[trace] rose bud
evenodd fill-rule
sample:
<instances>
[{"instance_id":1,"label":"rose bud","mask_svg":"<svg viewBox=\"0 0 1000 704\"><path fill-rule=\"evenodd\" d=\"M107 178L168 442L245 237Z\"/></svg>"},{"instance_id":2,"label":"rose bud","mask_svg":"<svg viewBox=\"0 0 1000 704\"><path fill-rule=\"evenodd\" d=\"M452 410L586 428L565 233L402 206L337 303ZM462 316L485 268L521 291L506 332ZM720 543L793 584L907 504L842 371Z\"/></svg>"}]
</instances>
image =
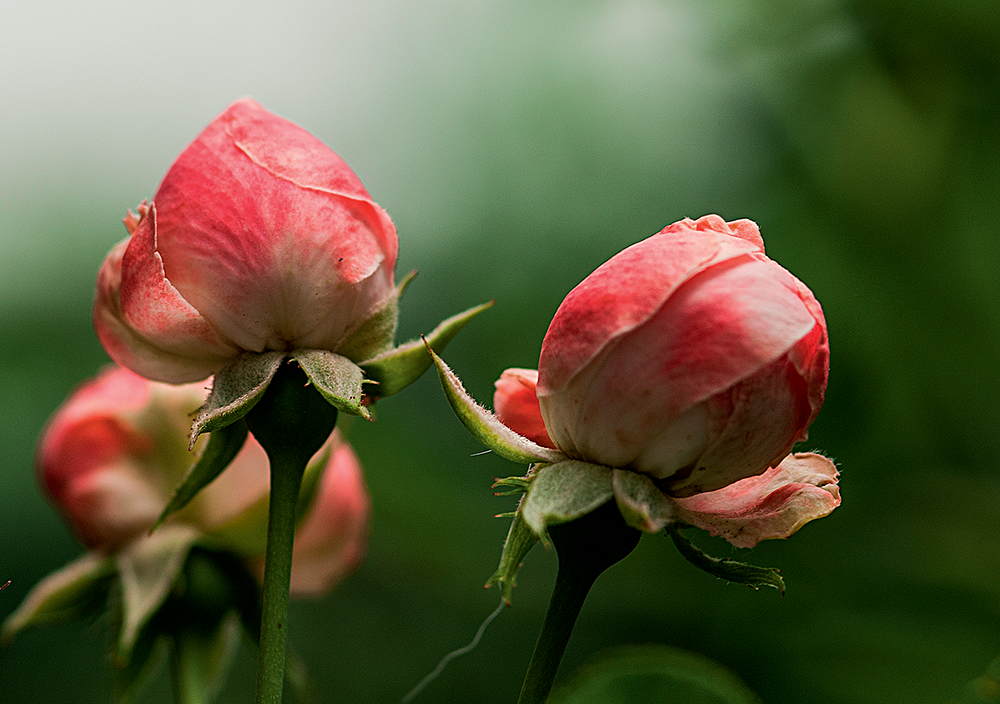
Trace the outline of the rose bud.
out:
<instances>
[{"instance_id":1,"label":"rose bud","mask_svg":"<svg viewBox=\"0 0 1000 704\"><path fill-rule=\"evenodd\" d=\"M77 389L50 419L39 444L37 466L44 490L86 547L103 554L114 553L145 540L193 460L187 449L187 429L191 414L201 404L205 382L178 386L151 382L125 369L109 368ZM335 433L328 448L320 452L327 462L309 509L295 537L292 583L296 593L319 593L328 590L357 566L366 544L369 504L359 463L350 446ZM255 568L263 551L267 501L269 474L267 455L251 435L228 468L188 504L169 518L165 526L193 527L205 545L239 554Z\"/></svg>"},{"instance_id":2,"label":"rose bud","mask_svg":"<svg viewBox=\"0 0 1000 704\"><path fill-rule=\"evenodd\" d=\"M648 475L667 494L680 498L718 489L777 466L806 434L822 403L827 381L829 352L826 325L819 304L805 285L765 255L758 227L748 219L729 222L711 214L695 221L684 219L612 257L570 292L558 309L544 339L539 364L537 394L542 418L554 445L568 457Z\"/></svg>"},{"instance_id":3,"label":"rose bud","mask_svg":"<svg viewBox=\"0 0 1000 704\"><path fill-rule=\"evenodd\" d=\"M311 349L333 351L358 362L391 348L396 316L352 339L350 335L396 300L393 276L398 247L396 231L387 213L374 202L354 173L333 151L301 128L270 113L250 99L232 103L177 157L150 203L124 219L130 235L110 251L99 273L94 311L96 333L114 361L148 378L173 383L195 382L217 372L245 352L288 351Z\"/></svg>"}]
</instances>

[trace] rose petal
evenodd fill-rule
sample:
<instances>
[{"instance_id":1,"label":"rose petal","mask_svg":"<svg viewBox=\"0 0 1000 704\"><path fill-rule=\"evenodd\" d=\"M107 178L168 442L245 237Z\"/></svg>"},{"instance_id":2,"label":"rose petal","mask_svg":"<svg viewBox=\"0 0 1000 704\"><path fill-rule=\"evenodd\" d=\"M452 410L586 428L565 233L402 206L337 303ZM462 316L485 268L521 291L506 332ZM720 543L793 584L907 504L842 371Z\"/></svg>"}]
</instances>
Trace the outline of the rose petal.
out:
<instances>
[{"instance_id":1,"label":"rose petal","mask_svg":"<svg viewBox=\"0 0 1000 704\"><path fill-rule=\"evenodd\" d=\"M692 420L691 426L704 430L691 434L692 445L678 457L679 446L689 444L678 436L675 420L717 394L729 390L781 358L816 326L815 318L802 303L789 274L773 263L747 255L708 267L685 280L647 321L610 341L598 356L560 392L546 392L541 384L546 372L546 348L543 344L538 391L543 418L556 444L567 453L611 466L632 468L658 478L668 478L709 449L725 425L710 429ZM752 463L749 471L733 471L719 477L706 472L714 489L760 470L778 455L789 452L788 438L796 437L805 420L796 404L771 404L771 412L782 416L773 423L782 429L777 442L767 443L739 464ZM556 353L552 326L546 338L550 355ZM738 426L738 432L761 425L757 422ZM788 382L782 377L774 386L787 390ZM600 298L589 303L595 311L602 305ZM755 398L758 405L767 399Z\"/></svg>"},{"instance_id":2,"label":"rose petal","mask_svg":"<svg viewBox=\"0 0 1000 704\"><path fill-rule=\"evenodd\" d=\"M395 229L386 212L374 203L356 176L334 152L305 130L267 111L252 100L240 100L228 107L181 154L166 175L154 199L160 209L158 250L168 279L194 308L219 331L243 348L252 351L316 348L334 350L346 332L393 291L392 276L398 247Z\"/></svg>"},{"instance_id":3,"label":"rose petal","mask_svg":"<svg viewBox=\"0 0 1000 704\"><path fill-rule=\"evenodd\" d=\"M837 483L838 473L833 461L814 453L797 453L787 457L778 465L760 475L746 478L722 489L676 500L680 508L679 519L724 538L736 547L752 547L762 540L789 537L808 521L827 515L840 505L841 499Z\"/></svg>"},{"instance_id":4,"label":"rose petal","mask_svg":"<svg viewBox=\"0 0 1000 704\"><path fill-rule=\"evenodd\" d=\"M763 251L763 243L755 225L749 219L727 223L718 216L706 216L696 221L685 219L669 226L659 233L624 250L596 270L568 294L556 313L543 342L539 369L541 373L539 395L543 396L561 391L579 371L601 352L611 341L647 321L680 286L697 272L732 258Z\"/></svg>"},{"instance_id":5,"label":"rose petal","mask_svg":"<svg viewBox=\"0 0 1000 704\"><path fill-rule=\"evenodd\" d=\"M512 430L544 447L556 449L544 425L535 391L538 375L536 370L513 368L504 371L501 376L495 383L494 406L497 417Z\"/></svg>"},{"instance_id":6,"label":"rose petal","mask_svg":"<svg viewBox=\"0 0 1000 704\"><path fill-rule=\"evenodd\" d=\"M369 498L364 483L361 465L350 445L340 441L333 451L308 514L300 527L296 530L291 581L291 592L297 595L318 595L326 593L357 568L365 554L368 531Z\"/></svg>"},{"instance_id":7,"label":"rose petal","mask_svg":"<svg viewBox=\"0 0 1000 704\"><path fill-rule=\"evenodd\" d=\"M183 383L202 380L225 364L238 350L220 337L202 317L185 301L164 276L161 262L156 250L156 211L151 204L148 213L138 225L132 237L119 243L107 256L99 272L93 317L96 331L106 350L117 363L148 378L173 383ZM128 272L123 280L123 268Z\"/></svg>"}]
</instances>

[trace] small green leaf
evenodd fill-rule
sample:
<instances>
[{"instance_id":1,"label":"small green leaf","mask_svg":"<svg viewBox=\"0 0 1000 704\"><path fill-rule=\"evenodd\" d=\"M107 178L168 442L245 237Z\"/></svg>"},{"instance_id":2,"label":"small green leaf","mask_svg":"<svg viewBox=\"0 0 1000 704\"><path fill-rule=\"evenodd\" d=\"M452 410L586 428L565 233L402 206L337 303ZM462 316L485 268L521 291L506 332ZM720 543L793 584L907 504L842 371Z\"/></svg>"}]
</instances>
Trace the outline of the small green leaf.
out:
<instances>
[{"instance_id":1,"label":"small green leaf","mask_svg":"<svg viewBox=\"0 0 1000 704\"><path fill-rule=\"evenodd\" d=\"M115 571L114 559L91 551L68 565L44 578L28 595L16 611L7 618L0 632L0 641L7 644L21 631L28 627L50 623L67 621L99 614L106 605L109 587Z\"/></svg>"},{"instance_id":2,"label":"small green leaf","mask_svg":"<svg viewBox=\"0 0 1000 704\"><path fill-rule=\"evenodd\" d=\"M676 505L672 499L659 490L649 476L626 470L613 469L613 489L619 509L628 524L644 532L657 533L676 519Z\"/></svg>"},{"instance_id":3,"label":"small green leaf","mask_svg":"<svg viewBox=\"0 0 1000 704\"><path fill-rule=\"evenodd\" d=\"M502 423L493 413L478 404L463 387L460 380L432 349L428 346L429 353L436 367L447 398L454 412L469 431L478 441L504 458L519 463L528 464L540 462L552 463L567 459L564 455L556 450L541 446L515 432Z\"/></svg>"},{"instance_id":4,"label":"small green leaf","mask_svg":"<svg viewBox=\"0 0 1000 704\"><path fill-rule=\"evenodd\" d=\"M211 432L206 445L200 456L188 471L150 532L155 531L170 515L183 508L206 486L210 483L231 463L245 443L248 433L246 422L241 419Z\"/></svg>"},{"instance_id":5,"label":"small green leaf","mask_svg":"<svg viewBox=\"0 0 1000 704\"><path fill-rule=\"evenodd\" d=\"M718 558L708 555L695 546L685 537L680 534L677 524L672 524L668 529L668 533L684 558L703 571L730 582L744 584L756 590L764 586L775 588L785 595L785 584L778 569L755 566L728 558Z\"/></svg>"},{"instance_id":6,"label":"small green leaf","mask_svg":"<svg viewBox=\"0 0 1000 704\"><path fill-rule=\"evenodd\" d=\"M568 683L555 691L552 697L552 704L617 704L645 702L668 702L680 704L760 704L760 700L731 672L705 657L677 649L655 645L621 647L605 653L586 665L572 677Z\"/></svg>"},{"instance_id":7,"label":"small green leaf","mask_svg":"<svg viewBox=\"0 0 1000 704\"><path fill-rule=\"evenodd\" d=\"M414 382L428 369L431 360L424 343L439 353L471 319L492 306L493 301L469 309L445 320L422 339L413 340L365 361L360 364L367 378L377 382L379 386L368 391L373 398L380 398L393 395Z\"/></svg>"},{"instance_id":8,"label":"small green leaf","mask_svg":"<svg viewBox=\"0 0 1000 704\"><path fill-rule=\"evenodd\" d=\"M241 356L214 377L212 389L205 404L199 411L192 426L189 447L193 448L196 439L201 433L213 431L231 424L244 417L262 397L267 387L286 355L284 352L265 352L260 354L248 353Z\"/></svg>"},{"instance_id":9,"label":"small green leaf","mask_svg":"<svg viewBox=\"0 0 1000 704\"><path fill-rule=\"evenodd\" d=\"M364 393L363 389L364 375L361 369L347 357L325 350L296 350L293 357L299 364L312 384L329 403L342 412L371 419L369 411L362 403Z\"/></svg>"},{"instance_id":10,"label":"small green leaf","mask_svg":"<svg viewBox=\"0 0 1000 704\"><path fill-rule=\"evenodd\" d=\"M526 523L518 510L511 524L504 546L499 566L495 573L486 581L485 588L500 583L501 594L506 604L510 605L511 601L512 590L516 584L515 578L525 555L538 541L538 537Z\"/></svg>"},{"instance_id":11,"label":"small green leaf","mask_svg":"<svg viewBox=\"0 0 1000 704\"><path fill-rule=\"evenodd\" d=\"M546 528L550 525L571 521L599 507L613 497L612 468L574 460L566 459L538 469L519 511L527 525L547 543Z\"/></svg>"},{"instance_id":12,"label":"small green leaf","mask_svg":"<svg viewBox=\"0 0 1000 704\"><path fill-rule=\"evenodd\" d=\"M194 528L187 526L169 525L143 540L133 542L115 556L122 590L122 623L117 637L116 656L121 662L128 662L141 629L165 602L176 579L182 570L191 547L200 536Z\"/></svg>"}]
</instances>

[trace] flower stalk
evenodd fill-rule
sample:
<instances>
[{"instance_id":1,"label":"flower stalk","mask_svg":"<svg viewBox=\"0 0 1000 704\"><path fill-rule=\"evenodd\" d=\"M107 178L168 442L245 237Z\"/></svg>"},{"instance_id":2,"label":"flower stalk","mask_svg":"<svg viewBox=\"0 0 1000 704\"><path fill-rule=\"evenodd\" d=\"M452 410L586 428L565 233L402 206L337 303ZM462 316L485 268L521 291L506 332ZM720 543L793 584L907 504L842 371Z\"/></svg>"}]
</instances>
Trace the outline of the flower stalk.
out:
<instances>
[{"instance_id":1,"label":"flower stalk","mask_svg":"<svg viewBox=\"0 0 1000 704\"><path fill-rule=\"evenodd\" d=\"M308 381L299 365L285 363L280 366L263 396L246 417L250 429L266 451L269 459L271 480L267 540L262 595L261 629L258 657L256 704L281 704L286 655L287 621L294 535L300 487L307 462L331 434L336 423L337 412Z\"/></svg>"},{"instance_id":2,"label":"flower stalk","mask_svg":"<svg viewBox=\"0 0 1000 704\"><path fill-rule=\"evenodd\" d=\"M271 485L265 566L262 590L262 617L259 648L257 680L257 704L279 704L282 699L286 647L287 625L292 559L292 552L298 497L306 464L271 459Z\"/></svg>"},{"instance_id":3,"label":"flower stalk","mask_svg":"<svg viewBox=\"0 0 1000 704\"><path fill-rule=\"evenodd\" d=\"M626 524L614 501L609 501L599 508L571 522L549 526L548 531L559 558L557 577L550 602L520 693L518 704L542 704L547 700L571 634L588 593L598 577L608 568L630 554L637 545L642 533Z\"/></svg>"}]
</instances>

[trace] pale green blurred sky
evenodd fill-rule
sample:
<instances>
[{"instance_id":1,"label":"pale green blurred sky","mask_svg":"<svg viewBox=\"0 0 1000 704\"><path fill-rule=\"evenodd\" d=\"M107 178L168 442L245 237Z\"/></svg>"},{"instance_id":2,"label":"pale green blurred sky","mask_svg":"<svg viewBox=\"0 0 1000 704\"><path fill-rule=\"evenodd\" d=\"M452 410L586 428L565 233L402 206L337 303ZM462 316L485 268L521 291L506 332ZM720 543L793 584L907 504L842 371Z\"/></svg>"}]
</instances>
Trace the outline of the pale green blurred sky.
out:
<instances>
[{"instance_id":1,"label":"pale green blurred sky","mask_svg":"<svg viewBox=\"0 0 1000 704\"><path fill-rule=\"evenodd\" d=\"M510 207L532 209L555 187L577 194L548 207L551 218L563 221L593 217L579 206L600 197L601 182L565 146L592 139L594 151L619 153L622 163L644 163L658 172L673 163L680 182L697 188L720 151L712 123L725 121L711 106L732 91L733 72L715 66L700 2L635 0L605 3L463 2L265 2L78 3L44 1L5 4L0 31L0 301L6 306L51 300L53 280L73 281L94 275L79 260L90 258L98 236L102 252L126 234L118 222L126 209L151 194L174 157L230 101L246 94L313 132L343 156L400 225L404 257L445 243L502 188Z\"/></svg>"}]
</instances>

